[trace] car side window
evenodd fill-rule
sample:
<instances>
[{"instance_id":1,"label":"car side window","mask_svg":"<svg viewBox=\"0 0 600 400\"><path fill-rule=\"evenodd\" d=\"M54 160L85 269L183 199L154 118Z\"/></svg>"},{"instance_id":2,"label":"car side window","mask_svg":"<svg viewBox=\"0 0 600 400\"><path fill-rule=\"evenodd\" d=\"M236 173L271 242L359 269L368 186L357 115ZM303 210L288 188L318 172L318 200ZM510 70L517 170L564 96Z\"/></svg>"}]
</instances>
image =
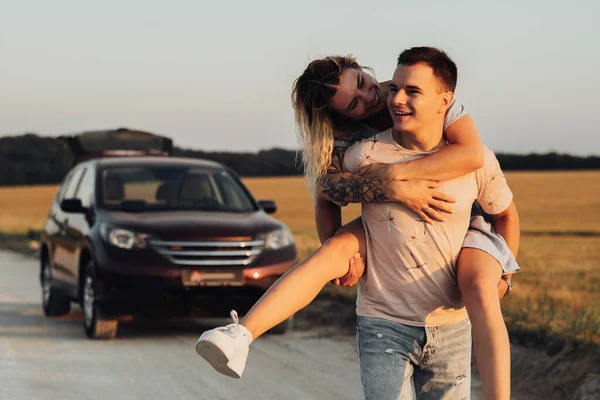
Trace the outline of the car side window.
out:
<instances>
[{"instance_id":1,"label":"car side window","mask_svg":"<svg viewBox=\"0 0 600 400\"><path fill-rule=\"evenodd\" d=\"M63 183L59 189L56 196L56 202L58 205L62 201L67 190L72 180L73 175L73 171L71 171L66 177L63 182Z\"/></svg>"},{"instance_id":2,"label":"car side window","mask_svg":"<svg viewBox=\"0 0 600 400\"><path fill-rule=\"evenodd\" d=\"M95 184L94 174L92 168L86 168L83 173L83 176L80 181L79 186L75 194L76 198L80 199L83 207L90 207L93 201L93 196Z\"/></svg>"},{"instance_id":3,"label":"car side window","mask_svg":"<svg viewBox=\"0 0 600 400\"><path fill-rule=\"evenodd\" d=\"M75 171L71 179L71 181L64 195L63 199L70 199L74 198L74 196L79 185L82 175L85 170L84 168L79 168L79 169Z\"/></svg>"}]
</instances>

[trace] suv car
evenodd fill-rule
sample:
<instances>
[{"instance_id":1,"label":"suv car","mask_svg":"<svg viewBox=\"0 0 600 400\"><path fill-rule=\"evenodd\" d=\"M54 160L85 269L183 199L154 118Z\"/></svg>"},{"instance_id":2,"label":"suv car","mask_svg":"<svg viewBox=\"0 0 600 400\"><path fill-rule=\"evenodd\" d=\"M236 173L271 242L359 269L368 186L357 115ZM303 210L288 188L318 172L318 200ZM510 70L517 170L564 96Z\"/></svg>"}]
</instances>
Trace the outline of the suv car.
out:
<instances>
[{"instance_id":1,"label":"suv car","mask_svg":"<svg viewBox=\"0 0 600 400\"><path fill-rule=\"evenodd\" d=\"M297 252L291 233L284 224L267 215L276 211L276 204L270 200L256 201L233 171L218 163L203 160L169 157L172 147L170 139L143 132L123 130L91 132L67 139L79 162L68 172L57 193L43 230L40 256L43 309L47 316L58 316L70 312L71 302L79 302L82 310L84 330L89 338L112 338L117 334L118 316L146 310L167 310L170 314L187 315L193 306L222 314L234 307L244 314L270 286L297 262ZM288 324L284 322L273 331L283 334Z\"/></svg>"}]
</instances>

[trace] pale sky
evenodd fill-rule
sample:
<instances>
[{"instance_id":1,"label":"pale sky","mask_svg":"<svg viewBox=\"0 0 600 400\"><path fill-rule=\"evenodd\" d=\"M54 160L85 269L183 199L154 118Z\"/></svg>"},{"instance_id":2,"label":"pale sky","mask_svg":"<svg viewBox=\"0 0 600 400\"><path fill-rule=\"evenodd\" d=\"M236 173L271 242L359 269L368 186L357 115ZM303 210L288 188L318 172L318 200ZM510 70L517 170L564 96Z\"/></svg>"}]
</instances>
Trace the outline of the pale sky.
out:
<instances>
[{"instance_id":1,"label":"pale sky","mask_svg":"<svg viewBox=\"0 0 600 400\"><path fill-rule=\"evenodd\" d=\"M311 0L296 1L116 0L0 0L0 136L34 131L43 136L125 126L171 136L177 146L199 150L254 151L276 147L298 148L290 99L291 85L310 60L332 54L354 54L361 64L373 67L379 80L391 79L398 54L405 48L422 45L435 46L446 50L459 66L459 83L456 94L473 118L486 145L497 152L522 153L556 151L581 155L600 154L600 134L597 111L600 101L600 3L594 0L450 1L341 1Z\"/></svg>"}]
</instances>

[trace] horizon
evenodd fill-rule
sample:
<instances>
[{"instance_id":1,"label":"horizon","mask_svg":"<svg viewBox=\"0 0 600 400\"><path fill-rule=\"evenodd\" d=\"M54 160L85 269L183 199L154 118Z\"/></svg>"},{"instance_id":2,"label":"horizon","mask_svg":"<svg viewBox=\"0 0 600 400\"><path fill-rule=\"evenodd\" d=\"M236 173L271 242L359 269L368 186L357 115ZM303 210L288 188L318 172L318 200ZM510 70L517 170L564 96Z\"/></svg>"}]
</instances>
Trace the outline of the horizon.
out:
<instances>
[{"instance_id":1,"label":"horizon","mask_svg":"<svg viewBox=\"0 0 600 400\"><path fill-rule=\"evenodd\" d=\"M257 154L264 151L280 150L287 151L302 151L301 147L297 149L292 148L278 147L261 148L256 150L239 150L235 151L231 150L210 150L188 147L179 146L177 142L173 141L174 148L178 148L184 151L199 151L207 153L227 153L238 154L248 153ZM544 155L555 154L559 156L568 156L578 158L596 158L600 157L600 153L597 154L593 153L585 155L581 155L570 153L563 153L550 150L545 152L537 152L535 151L526 153L512 152L494 152L500 155L521 156ZM59 139L59 135L41 135L36 132L24 132L24 133L12 135L0 135L0 139L12 137L15 138L27 135L34 135L41 138L46 138ZM70 135L85 132L70 132L65 135ZM138 129L127 127L119 127L126 129L138 130ZM93 129L90 131L99 131L103 129ZM163 136L160 133L152 132L147 133L157 134Z\"/></svg>"}]
</instances>

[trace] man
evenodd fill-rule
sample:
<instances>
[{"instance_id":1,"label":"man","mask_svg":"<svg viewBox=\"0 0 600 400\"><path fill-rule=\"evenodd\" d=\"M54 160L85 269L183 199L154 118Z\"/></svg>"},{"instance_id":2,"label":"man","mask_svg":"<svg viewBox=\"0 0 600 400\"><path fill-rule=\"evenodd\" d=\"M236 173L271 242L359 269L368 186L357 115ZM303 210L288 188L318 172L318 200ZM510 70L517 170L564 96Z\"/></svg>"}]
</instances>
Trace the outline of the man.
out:
<instances>
[{"instance_id":1,"label":"man","mask_svg":"<svg viewBox=\"0 0 600 400\"><path fill-rule=\"evenodd\" d=\"M431 372L437 368L444 373L449 363L458 361L438 350L436 359L431 358L436 337L462 338L459 354L467 372L470 361L470 328L456 285L456 276L461 284L465 263L459 263L459 273L455 274L455 264L469 224L470 206L475 199L487 201L486 211L504 216L513 211L510 190L502 190L505 185L495 158L488 154L489 168L444 183L447 194L436 194L436 198L447 197L458 191L459 211L440 227L426 227L427 218L443 210L443 202L426 203L437 209L411 205L409 209L392 203L378 204L395 197L385 195L384 189L392 183L380 180L364 183L360 176L342 172L337 180L328 174L321 185L324 194L332 201L374 203L370 220L365 222L371 245L369 262L374 268L372 273L370 268L358 299L359 331L367 334L361 336L361 358L365 388L369 398L397 398L400 391L413 385L395 385L413 365ZM456 66L443 52L428 48L417 48L403 53L397 73L405 67L422 73L410 75L416 84L406 84L398 74L389 99L396 129L379 134L353 147L346 164L347 169L358 171L359 167L381 163L408 161L443 147L442 129L447 110L453 99L453 91L456 84ZM238 378L243 374L251 341L311 300L327 281L339 276L348 266L330 258L351 249L359 248L364 230L337 236L287 274L263 296L242 322L232 313L234 323L204 332L196 344L196 351L219 372ZM473 318L474 326L491 335L480 335L475 348L484 347L483 358L491 373L489 382L495 379L506 388L511 364L495 366L494 360L505 361L508 353L493 340L502 328L506 332L494 289L506 258L502 254L481 263L482 258L472 258L468 270L475 281L485 282L474 290L467 286L464 291L466 301L480 310L479 318ZM365 342L369 337L365 323L391 322L394 329L400 326L419 336L423 349L413 361L407 352L395 352L396 345L379 350L369 366L369 354L362 352L376 344ZM433 377L435 384L417 382L417 392L438 398L455 386L468 391L468 373L459 378L445 381L438 376ZM503 227L497 231L514 243L517 236L504 235L516 226L518 233L518 219L497 218L496 222ZM477 243L467 246L482 254L498 252L494 247L497 243L487 238L492 250ZM501 197L488 187L496 186L485 182L486 173L493 170L498 172L488 175L500 185ZM479 304L490 305L499 329L488 323L489 307L485 310ZM450 154L448 148L408 166ZM390 370L384 360L376 358L382 354L395 362ZM442 344L441 349L452 352L453 345ZM405 228L414 229L410 234L401 235ZM495 373L493 369L509 371L505 375ZM365 215L368 219L370 206L365 206ZM402 355L400 361L389 354ZM454 332L442 326L451 324ZM417 248L422 242L430 247ZM378 331L377 340L385 336ZM506 351L508 347L508 338L505 334ZM495 279L488 279L490 270ZM491 353L487 348L497 349Z\"/></svg>"},{"instance_id":2,"label":"man","mask_svg":"<svg viewBox=\"0 0 600 400\"><path fill-rule=\"evenodd\" d=\"M484 167L462 177L444 182L441 190L455 198L454 213L447 216L446 223L428 225L411 210L398 203L363 203L362 215L367 235L369 269L365 279L361 280L357 305L357 329L362 382L366 400L381 400L405 398L435 399L444 398L459 399L470 398L471 327L456 282L456 262L469 226L472 202L477 199L486 213L503 216L514 209L511 192L502 176L499 165L493 153L486 149ZM457 73L455 63L443 52L432 48L420 47L404 51L399 57L387 101L393 120L393 128L354 145L345 152L344 168L354 174L367 164L404 162L435 152L446 145L443 136L444 116L453 99ZM518 230L518 224L506 230Z\"/></svg>"}]
</instances>

